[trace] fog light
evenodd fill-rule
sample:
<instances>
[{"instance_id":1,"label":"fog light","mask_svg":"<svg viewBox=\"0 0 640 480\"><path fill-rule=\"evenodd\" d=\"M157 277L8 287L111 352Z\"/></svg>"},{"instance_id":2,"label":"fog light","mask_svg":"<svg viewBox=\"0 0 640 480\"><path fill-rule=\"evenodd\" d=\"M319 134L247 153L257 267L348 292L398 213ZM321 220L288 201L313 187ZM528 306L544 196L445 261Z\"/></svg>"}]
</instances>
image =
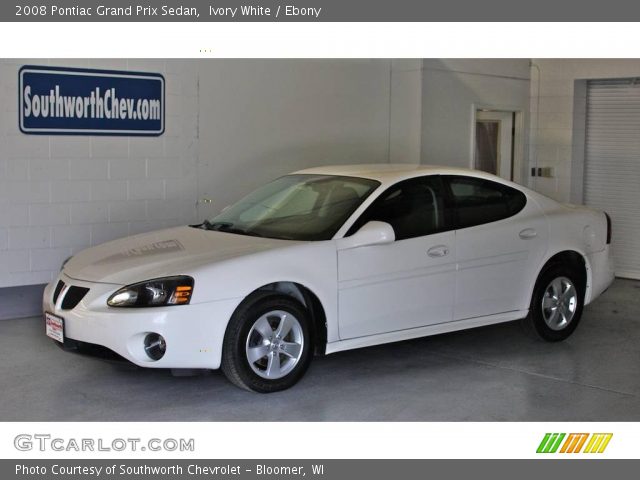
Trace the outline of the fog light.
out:
<instances>
[{"instance_id":1,"label":"fog light","mask_svg":"<svg viewBox=\"0 0 640 480\"><path fill-rule=\"evenodd\" d=\"M164 338L159 334L155 333L150 333L145 336L144 342L144 348L146 353L149 358L155 361L160 360L164 355L166 351L166 342Z\"/></svg>"}]
</instances>

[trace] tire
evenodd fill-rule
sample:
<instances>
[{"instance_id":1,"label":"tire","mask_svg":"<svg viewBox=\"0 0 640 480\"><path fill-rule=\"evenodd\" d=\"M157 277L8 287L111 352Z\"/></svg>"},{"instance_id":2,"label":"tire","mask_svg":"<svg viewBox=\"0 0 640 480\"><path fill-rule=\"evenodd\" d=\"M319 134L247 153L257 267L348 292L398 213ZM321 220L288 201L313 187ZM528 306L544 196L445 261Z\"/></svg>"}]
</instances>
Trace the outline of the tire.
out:
<instances>
[{"instance_id":1,"label":"tire","mask_svg":"<svg viewBox=\"0 0 640 480\"><path fill-rule=\"evenodd\" d=\"M313 341L309 314L302 304L294 299L271 292L257 292L246 299L233 314L226 331L223 346L221 368L230 382L243 389L261 393L269 393L288 389L299 381L309 366L313 353Z\"/></svg>"},{"instance_id":2,"label":"tire","mask_svg":"<svg viewBox=\"0 0 640 480\"><path fill-rule=\"evenodd\" d=\"M584 276L577 273L575 269L563 264L552 264L541 273L536 283L532 297L529 314L522 322L525 331L530 335L548 342L556 342L564 340L570 336L577 327L580 321L583 309L585 289L585 283Z\"/></svg>"}]
</instances>

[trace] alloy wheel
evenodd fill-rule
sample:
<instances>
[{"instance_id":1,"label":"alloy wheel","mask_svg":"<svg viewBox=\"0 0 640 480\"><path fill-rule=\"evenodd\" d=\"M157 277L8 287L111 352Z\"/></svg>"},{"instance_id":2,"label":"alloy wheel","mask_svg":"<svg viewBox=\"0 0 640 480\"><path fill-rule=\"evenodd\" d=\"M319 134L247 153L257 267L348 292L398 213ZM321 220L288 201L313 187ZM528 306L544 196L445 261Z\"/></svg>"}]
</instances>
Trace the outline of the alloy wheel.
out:
<instances>
[{"instance_id":1,"label":"alloy wheel","mask_svg":"<svg viewBox=\"0 0 640 480\"><path fill-rule=\"evenodd\" d=\"M290 313L282 310L274 310L264 314L257 319L252 326L246 339L246 358L252 370L260 377L271 380L282 378L291 372L299 362L302 356L304 347L304 338L302 326L297 318Z\"/></svg>"},{"instance_id":2,"label":"alloy wheel","mask_svg":"<svg viewBox=\"0 0 640 480\"><path fill-rule=\"evenodd\" d=\"M542 299L542 313L544 321L549 328L555 331L562 330L568 326L574 317L578 304L578 294L575 286L569 278L563 276L553 279L545 289Z\"/></svg>"}]
</instances>

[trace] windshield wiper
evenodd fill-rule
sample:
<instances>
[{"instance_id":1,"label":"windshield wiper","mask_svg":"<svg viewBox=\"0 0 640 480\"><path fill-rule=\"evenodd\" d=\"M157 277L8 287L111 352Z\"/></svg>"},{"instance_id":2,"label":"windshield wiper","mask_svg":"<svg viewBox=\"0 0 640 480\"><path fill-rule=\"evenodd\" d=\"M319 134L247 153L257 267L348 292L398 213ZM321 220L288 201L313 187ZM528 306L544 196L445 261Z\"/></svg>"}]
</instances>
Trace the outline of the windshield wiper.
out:
<instances>
[{"instance_id":1,"label":"windshield wiper","mask_svg":"<svg viewBox=\"0 0 640 480\"><path fill-rule=\"evenodd\" d=\"M203 228L207 230L220 231L222 232L236 234L261 237L263 236L258 233L236 227L234 227L234 224L230 222L210 222L209 220L205 220L201 226Z\"/></svg>"},{"instance_id":2,"label":"windshield wiper","mask_svg":"<svg viewBox=\"0 0 640 480\"><path fill-rule=\"evenodd\" d=\"M208 230L220 230L223 228L233 227L233 223L227 222L212 222L207 219L201 225L202 228Z\"/></svg>"}]
</instances>

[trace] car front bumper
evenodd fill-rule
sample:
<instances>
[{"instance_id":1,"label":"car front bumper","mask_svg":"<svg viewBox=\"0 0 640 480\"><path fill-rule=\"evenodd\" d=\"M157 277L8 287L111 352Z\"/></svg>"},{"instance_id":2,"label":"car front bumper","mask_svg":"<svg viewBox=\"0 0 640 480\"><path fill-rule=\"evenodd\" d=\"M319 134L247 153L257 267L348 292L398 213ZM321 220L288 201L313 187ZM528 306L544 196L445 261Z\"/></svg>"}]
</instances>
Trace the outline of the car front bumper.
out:
<instances>
[{"instance_id":1,"label":"car front bumper","mask_svg":"<svg viewBox=\"0 0 640 480\"><path fill-rule=\"evenodd\" d=\"M241 299L229 299L204 303L164 307L142 308L115 308L107 306L106 301L121 285L87 282L73 279L61 273L59 277L45 288L43 296L43 310L64 319L64 336L66 341L64 347L73 349L79 342L104 347L138 366L156 368L216 369L220 367L223 339L228 321ZM61 279L65 284L90 289L77 305L70 309L62 309L63 298L66 293L64 289L54 304L54 289ZM144 339L150 332L162 335L166 342L166 352L161 359L154 361L147 354L144 347Z\"/></svg>"}]
</instances>

